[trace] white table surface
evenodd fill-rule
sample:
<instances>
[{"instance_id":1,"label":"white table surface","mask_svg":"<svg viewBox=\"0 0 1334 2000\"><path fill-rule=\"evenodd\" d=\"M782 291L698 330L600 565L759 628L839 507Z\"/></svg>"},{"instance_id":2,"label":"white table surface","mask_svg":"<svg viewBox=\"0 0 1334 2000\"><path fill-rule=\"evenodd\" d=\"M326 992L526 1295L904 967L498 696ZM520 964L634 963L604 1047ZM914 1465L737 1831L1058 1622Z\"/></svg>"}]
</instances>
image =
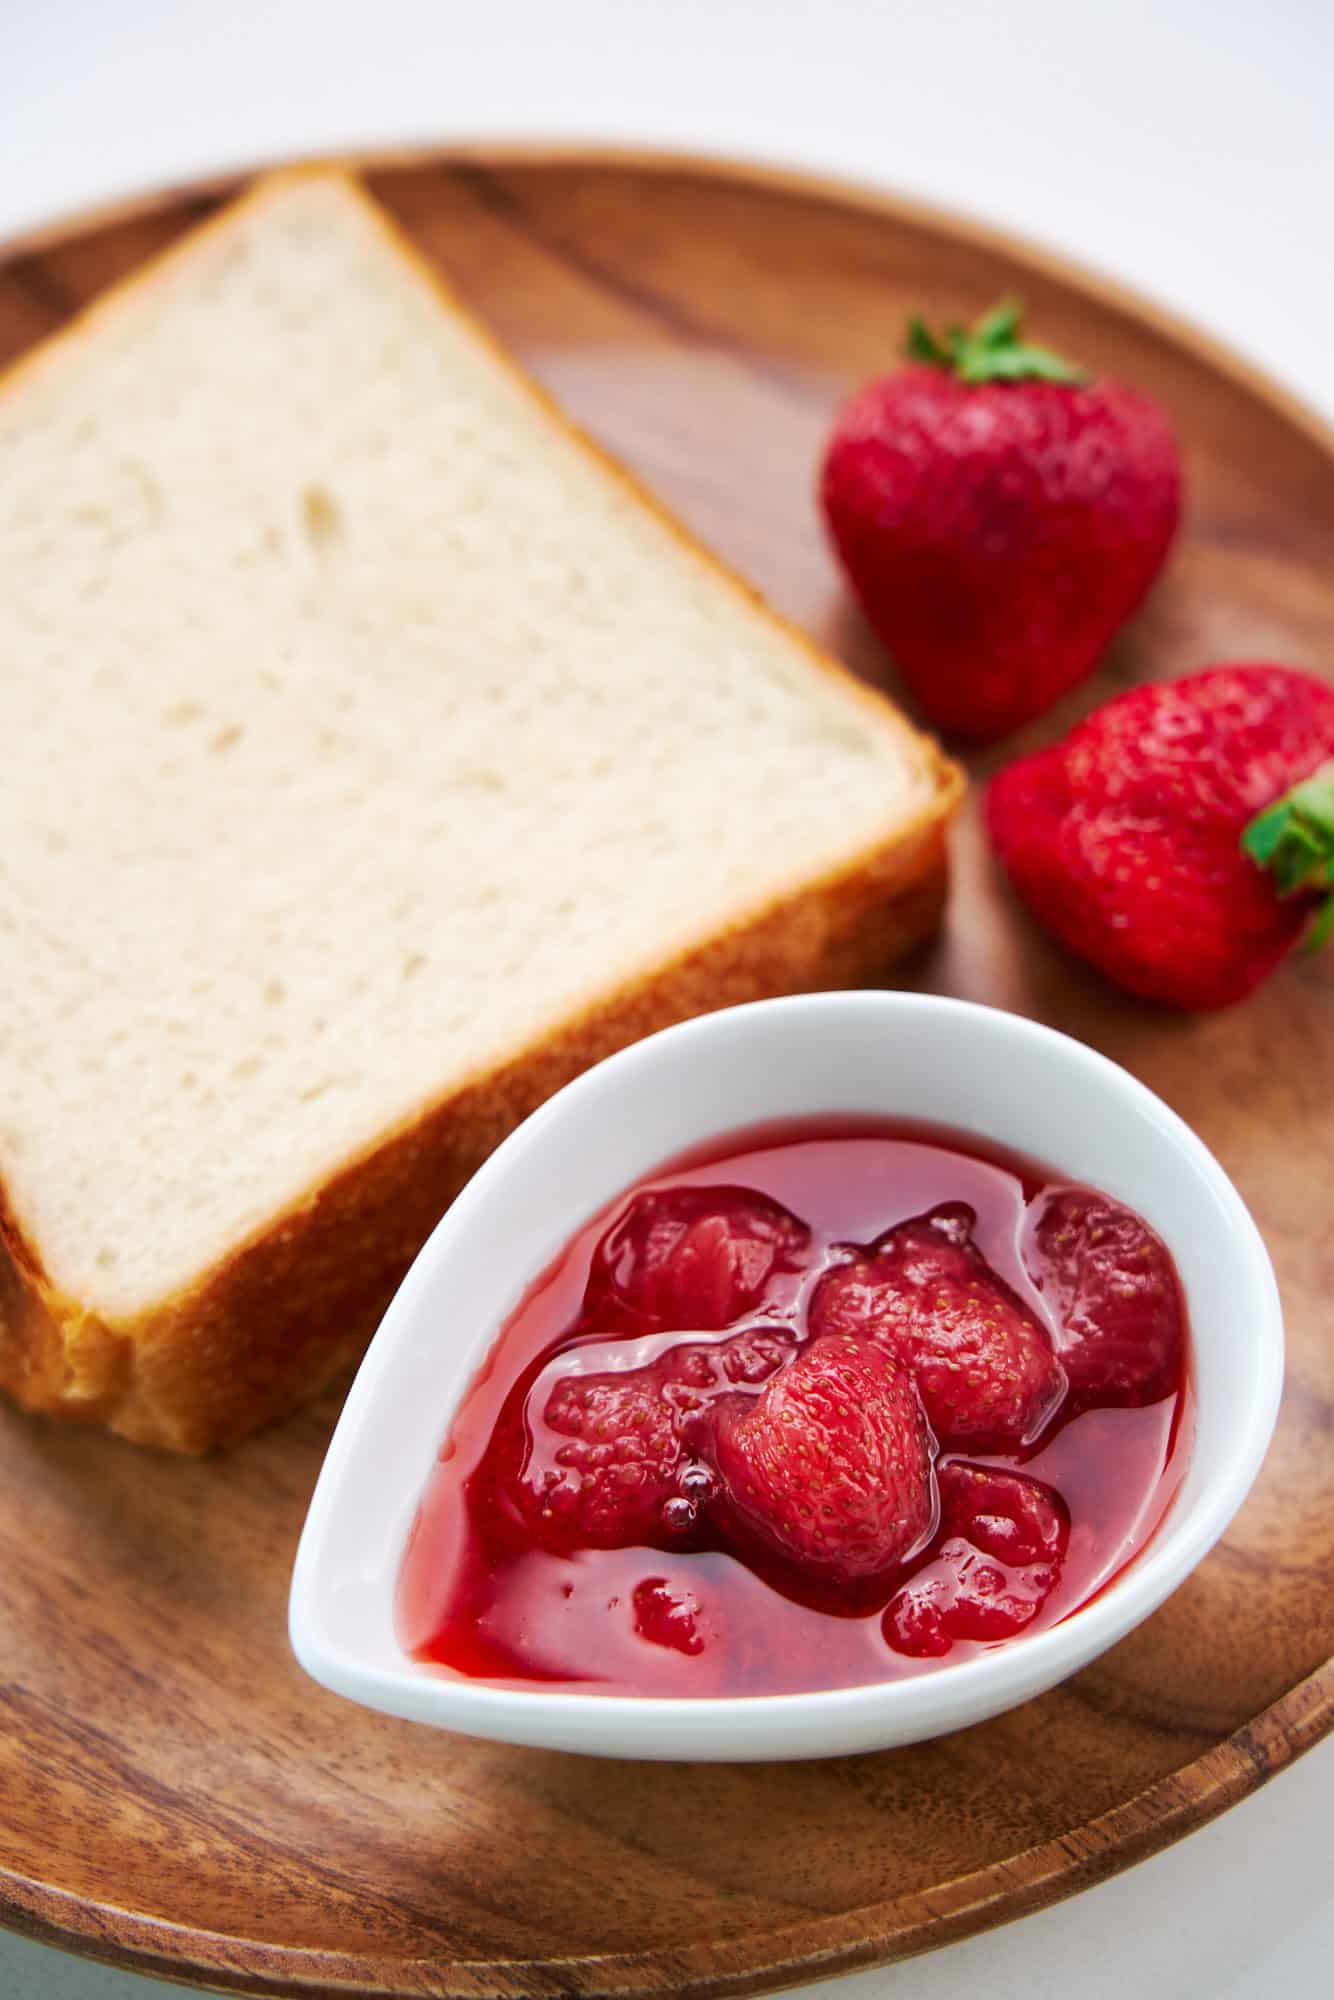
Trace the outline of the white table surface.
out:
<instances>
[{"instance_id":1,"label":"white table surface","mask_svg":"<svg viewBox=\"0 0 1334 2000\"><path fill-rule=\"evenodd\" d=\"M685 147L817 168L912 192L1005 225L1122 279L1222 336L1334 419L1334 4L1325 0L732 0L235 0L0 0L0 236L175 178L279 156L385 142L495 136L579 138ZM1133 1987L1138 2000L1324 2000L1334 1989L1334 1740L1240 1806L1163 1855L1055 1909L901 1967L820 1986L821 2000L1068 2000L1111 2000ZM137 2000L183 1992L0 1935L0 2000Z\"/></svg>"}]
</instances>

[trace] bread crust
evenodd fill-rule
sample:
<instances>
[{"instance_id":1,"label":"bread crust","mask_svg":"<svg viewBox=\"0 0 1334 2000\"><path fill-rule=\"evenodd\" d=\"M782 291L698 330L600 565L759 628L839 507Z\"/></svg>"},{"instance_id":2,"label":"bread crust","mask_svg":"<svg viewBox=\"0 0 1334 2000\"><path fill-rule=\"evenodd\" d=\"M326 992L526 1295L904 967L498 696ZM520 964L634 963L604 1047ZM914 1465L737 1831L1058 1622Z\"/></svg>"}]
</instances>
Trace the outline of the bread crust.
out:
<instances>
[{"instance_id":1,"label":"bread crust","mask_svg":"<svg viewBox=\"0 0 1334 2000\"><path fill-rule=\"evenodd\" d=\"M358 1358L405 1271L444 1209L496 1145L550 1094L600 1058L662 1026L727 1005L778 994L873 982L938 924L947 886L946 832L963 792L962 774L939 749L722 565L524 375L353 178L328 167L272 174L213 221L113 289L117 296L192 254L200 235L228 227L236 210L307 174L334 179L354 189L379 227L554 420L668 526L694 559L714 569L764 618L786 630L819 671L836 679L864 707L869 727L899 732L917 753L924 779L922 805L895 833L849 862L747 914L660 966L644 969L550 1030L543 1039L455 1085L310 1188L189 1284L132 1318L101 1317L53 1282L0 1184L0 1386L28 1409L98 1423L134 1441L196 1454L232 1444L310 1398ZM76 338L108 307L106 296L0 378L1 393L56 345Z\"/></svg>"}]
</instances>

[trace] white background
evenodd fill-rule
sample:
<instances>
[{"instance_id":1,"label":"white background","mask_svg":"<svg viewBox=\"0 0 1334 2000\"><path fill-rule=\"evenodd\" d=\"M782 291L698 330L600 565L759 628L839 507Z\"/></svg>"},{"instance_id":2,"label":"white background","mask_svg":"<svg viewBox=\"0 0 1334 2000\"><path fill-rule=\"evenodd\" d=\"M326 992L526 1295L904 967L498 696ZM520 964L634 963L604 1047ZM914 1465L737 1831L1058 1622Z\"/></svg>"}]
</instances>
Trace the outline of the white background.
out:
<instances>
[{"instance_id":1,"label":"white background","mask_svg":"<svg viewBox=\"0 0 1334 2000\"><path fill-rule=\"evenodd\" d=\"M685 146L819 168L906 190L1008 226L1129 282L1224 337L1334 419L1334 0L670 0L95 0L0 0L0 237L164 180L282 155L380 142L493 136L589 138ZM1054 1910L902 1967L821 1987L822 2000L1112 2000L1131 1988L1139 2000L1327 2000L1334 1982L1334 1746L1329 1742L1233 1812L1159 1858ZM149 2000L175 1991L0 1937L0 2000Z\"/></svg>"}]
</instances>

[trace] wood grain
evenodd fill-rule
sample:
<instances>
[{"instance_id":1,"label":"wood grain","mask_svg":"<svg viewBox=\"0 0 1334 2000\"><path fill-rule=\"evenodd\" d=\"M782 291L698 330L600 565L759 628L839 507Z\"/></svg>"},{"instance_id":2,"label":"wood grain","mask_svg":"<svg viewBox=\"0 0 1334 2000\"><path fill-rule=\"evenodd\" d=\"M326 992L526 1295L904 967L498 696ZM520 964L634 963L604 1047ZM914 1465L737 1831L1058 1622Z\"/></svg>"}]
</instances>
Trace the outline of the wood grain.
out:
<instances>
[{"instance_id":1,"label":"wood grain","mask_svg":"<svg viewBox=\"0 0 1334 2000\"><path fill-rule=\"evenodd\" d=\"M1238 1181L1273 1249L1289 1317L1290 1367L1278 1436L1256 1491L1222 1545L1151 1622L1077 1679L1016 1713L926 1747L806 1766L626 1766L467 1742L352 1709L303 1680L285 1645L287 1572L337 1399L213 1462L189 1464L0 1413L0 1917L32 1934L130 1966L246 1993L362 1996L740 1994L909 1954L1023 1913L1139 1859L1226 1807L1334 1726L1334 1256L1326 1213L1334 1172L1334 962L1296 959L1246 1007L1213 1018L1175 1018L1118 997L1044 938L1004 894L969 818L961 832L952 910L939 943L907 969L906 984L999 1002L1073 1032L1128 1064L1194 1124ZM584 422L777 602L877 681L893 676L849 607L818 532L809 492L818 449L837 396L891 359L909 306L965 317L1008 288L1022 291L1045 338L1160 395L1181 426L1191 491L1185 533L1164 580L1096 678L974 770L1042 742L1126 682L1244 656L1328 669L1334 655L1334 447L1318 426L1235 362L1113 292L999 238L875 198L701 164L474 155L396 159L371 173L376 190L486 317ZM27 243L0 270L0 361L20 351L212 207L220 190L196 190Z\"/></svg>"}]
</instances>

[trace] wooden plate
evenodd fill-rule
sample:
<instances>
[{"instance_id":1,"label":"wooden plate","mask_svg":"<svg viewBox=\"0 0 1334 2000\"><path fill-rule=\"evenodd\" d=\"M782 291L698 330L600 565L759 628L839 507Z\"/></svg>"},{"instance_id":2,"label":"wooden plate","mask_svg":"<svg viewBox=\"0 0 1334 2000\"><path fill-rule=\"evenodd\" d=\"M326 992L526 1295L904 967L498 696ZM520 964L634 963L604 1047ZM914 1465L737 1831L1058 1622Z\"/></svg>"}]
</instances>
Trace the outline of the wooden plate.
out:
<instances>
[{"instance_id":1,"label":"wooden plate","mask_svg":"<svg viewBox=\"0 0 1334 2000\"><path fill-rule=\"evenodd\" d=\"M6 1413L0 1416L0 1646L6 1671L0 1744L0 1898L9 1924L125 1965L258 1995L736 1994L902 1956L1021 1914L1141 1858L1239 1798L1334 1725L1334 1346L1330 1336L1334 960L1296 959L1253 1001L1225 1016L1183 1019L1123 1000L1046 942L997 884L971 822L962 828L952 912L940 944L906 970L911 984L1006 1004L1071 1031L1123 1061L1192 1121L1237 1179L1274 1252L1290 1318L1290 1373L1278 1436L1256 1492L1222 1546L1146 1627L1067 1686L991 1724L915 1750L800 1767L629 1767L473 1743L357 1711L302 1678L284 1638L288 1570L335 1401L213 1463L178 1463ZM812 468L836 397L892 359L910 306L961 318L1017 288L1050 342L1141 384L1174 410L1188 450L1190 517L1166 578L1095 680L999 754L1043 741L1127 681L1233 656L1334 665L1334 454L1316 423L1232 359L1111 290L999 238L881 198L715 166L630 159L471 154L383 160L370 175L379 195L572 410L778 602L877 679L887 676L826 556L811 501ZM0 358L16 353L215 205L209 189L31 241L0 268Z\"/></svg>"}]
</instances>

